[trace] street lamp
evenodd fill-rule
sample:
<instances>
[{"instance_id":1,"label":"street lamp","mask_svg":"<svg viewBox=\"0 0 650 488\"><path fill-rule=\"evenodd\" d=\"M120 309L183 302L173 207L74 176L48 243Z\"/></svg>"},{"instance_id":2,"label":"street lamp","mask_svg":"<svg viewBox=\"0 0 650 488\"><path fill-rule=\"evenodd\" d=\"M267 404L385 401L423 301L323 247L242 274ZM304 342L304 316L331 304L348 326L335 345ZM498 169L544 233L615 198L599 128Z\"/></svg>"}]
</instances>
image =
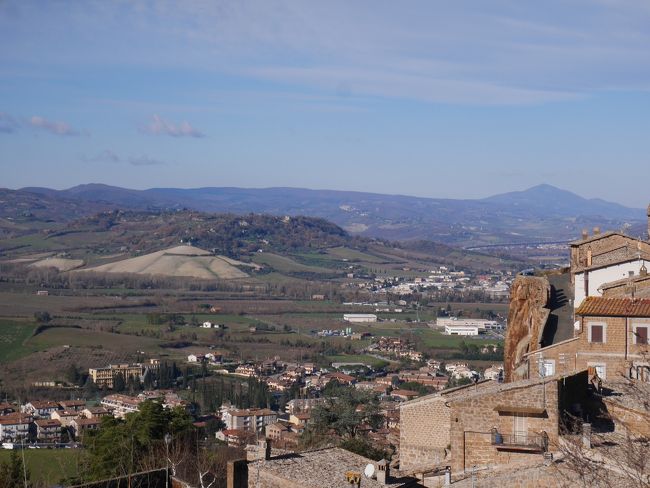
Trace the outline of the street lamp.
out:
<instances>
[{"instance_id":1,"label":"street lamp","mask_svg":"<svg viewBox=\"0 0 650 488\"><path fill-rule=\"evenodd\" d=\"M166 469L165 488L169 488L169 446L171 442L172 438L170 434L166 433L164 437L164 440L166 448Z\"/></svg>"}]
</instances>

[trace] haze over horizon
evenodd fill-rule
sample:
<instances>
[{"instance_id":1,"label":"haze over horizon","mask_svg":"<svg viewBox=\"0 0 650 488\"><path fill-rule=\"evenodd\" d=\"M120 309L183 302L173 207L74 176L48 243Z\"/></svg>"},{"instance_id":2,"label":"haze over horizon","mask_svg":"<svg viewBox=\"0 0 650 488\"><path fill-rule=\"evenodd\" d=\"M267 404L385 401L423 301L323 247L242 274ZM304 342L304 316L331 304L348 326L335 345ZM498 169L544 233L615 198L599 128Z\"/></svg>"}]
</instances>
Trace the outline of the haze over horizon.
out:
<instances>
[{"instance_id":1,"label":"haze over horizon","mask_svg":"<svg viewBox=\"0 0 650 488\"><path fill-rule=\"evenodd\" d=\"M527 188L546 182L588 198L600 198L638 208L646 207L650 116L650 10L648 2L575 1L522 4L500 1L489 4L412 2L406 5L373 2L312 4L283 1L168 2L160 0L127 3L90 1L63 8L64 4L9 0L0 4L0 163L3 187L41 186L59 189L90 182L140 189L156 187L286 187L346 190L440 198L479 198Z\"/></svg>"}]
</instances>

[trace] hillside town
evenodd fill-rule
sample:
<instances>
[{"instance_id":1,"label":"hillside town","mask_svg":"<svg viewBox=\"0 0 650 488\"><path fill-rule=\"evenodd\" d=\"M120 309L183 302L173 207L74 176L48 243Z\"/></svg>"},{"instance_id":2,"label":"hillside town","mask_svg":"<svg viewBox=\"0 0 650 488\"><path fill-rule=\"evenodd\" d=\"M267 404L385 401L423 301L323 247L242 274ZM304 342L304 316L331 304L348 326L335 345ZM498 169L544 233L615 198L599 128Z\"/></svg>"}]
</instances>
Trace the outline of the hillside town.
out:
<instances>
[{"instance_id":1,"label":"hillside town","mask_svg":"<svg viewBox=\"0 0 650 488\"><path fill-rule=\"evenodd\" d=\"M298 465L311 465L313 455L325 464L345 455L331 440L347 438L330 425L325 451L304 450L305 440L323 426L325 412L333 412L351 398L373 399L372 416L366 403L351 403L356 435L371 449L382 453L384 461L367 461L378 474L374 479L379 485L410 486L466 485L471 478L491 487L515 478L521 486L552 486L559 472L570 478L578 476L567 464L578 454L599 463L599 469L611 480L624 480L633 470L646 468L630 465L623 471L614 464L630 448L626 443L644 447L650 434L646 395L650 379L650 367L647 360L650 317L650 243L620 233L595 231L570 244L571 267L541 274L517 276L512 285L503 361L477 371L466 362L448 362L424 358L405 337L373 337L365 352L403 364L389 371L351 362L333 363L326 367L309 362L285 362L278 357L237 363L211 350L187 355L187 364L222 378L242 378L268 394L262 402L245 406L237 394L206 412L188 395L192 388L146 389L130 395L123 391L145 384L161 384L167 365L156 358L138 364L115 364L88 369L88 378L103 393L98 403L75 400L34 399L24 403L0 403L0 438L3 448L84 447L97 431L104 428L106 418L125 419L138 413L145 404L154 402L166 410L185 412L197 428L202 428L225 446L248 450L248 458L228 466L233 483L247 472L256 472L272 486L282 486L280 479L293 480ZM434 325L448 334L473 336L504 329L497 320L440 317ZM362 475L330 466L321 476L341 480ZM370 314L349 314L342 323L375 322ZM284 463L291 458L292 470Z\"/></svg>"}]
</instances>

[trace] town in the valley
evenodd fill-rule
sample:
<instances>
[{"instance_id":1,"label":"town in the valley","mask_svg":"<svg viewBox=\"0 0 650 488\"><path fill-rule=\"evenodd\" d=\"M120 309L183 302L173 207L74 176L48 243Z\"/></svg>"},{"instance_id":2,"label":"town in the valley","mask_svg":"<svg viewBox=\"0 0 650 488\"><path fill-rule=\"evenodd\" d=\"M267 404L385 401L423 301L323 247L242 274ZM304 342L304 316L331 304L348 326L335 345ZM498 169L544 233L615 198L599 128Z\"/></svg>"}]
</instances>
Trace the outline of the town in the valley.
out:
<instances>
[{"instance_id":1,"label":"town in the valley","mask_svg":"<svg viewBox=\"0 0 650 488\"><path fill-rule=\"evenodd\" d=\"M68 484L95 487L100 478L112 479L115 487L161 475L175 486L281 487L396 486L556 486L559 479L574 487L583 482L613 486L647 486L650 380L648 337L650 326L650 241L598 228L567 244L568 265L513 271L476 272L441 266L406 277L408 269L382 278L355 277L354 264L339 282L309 291L289 323L280 323L284 315L263 310L265 299L248 299L237 314L223 308L239 306L231 301L215 299L197 309L188 292L185 303L148 313L140 300L129 313L148 318L141 328L119 329L130 320L110 304L98 305L90 316L82 306L35 314L42 335L73 327L82 333L97 332L96 338L119 336L127 350L117 361L95 359L91 353L81 362L55 362L76 349L104 356L101 342L86 350L79 344L63 344L48 356L32 356L66 369L57 371L20 364L4 371L1 382L0 437L4 451L74 453L90 470L69 471ZM30 303L53 303L64 295L60 288L37 285L29 293ZM136 444L141 459L163 456L166 466L126 461L124 453ZM131 354L127 343L145 338L175 344L149 343ZM481 296L482 306L461 299ZM91 331L83 324L93 320L100 325ZM228 348L228 340L251 347ZM338 287L336 304L331 286Z\"/></svg>"}]
</instances>

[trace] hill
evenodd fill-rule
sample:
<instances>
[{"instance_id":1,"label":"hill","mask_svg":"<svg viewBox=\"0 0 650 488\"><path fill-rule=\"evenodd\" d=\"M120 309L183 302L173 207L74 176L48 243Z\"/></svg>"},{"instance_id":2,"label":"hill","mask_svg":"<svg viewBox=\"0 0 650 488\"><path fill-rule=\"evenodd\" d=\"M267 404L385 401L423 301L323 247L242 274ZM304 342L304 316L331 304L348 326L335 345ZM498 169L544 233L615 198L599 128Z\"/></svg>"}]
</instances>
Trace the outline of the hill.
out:
<instances>
[{"instance_id":1,"label":"hill","mask_svg":"<svg viewBox=\"0 0 650 488\"><path fill-rule=\"evenodd\" d=\"M210 280L238 278L276 282L288 279L325 280L343 278L351 274L357 277L424 275L437 265L456 266L479 272L500 269L517 270L528 266L521 261L504 259L431 242L410 241L407 245L351 235L332 223L320 218L261 215L210 214L186 210L180 211L109 211L10 238L0 239L0 259L15 266L28 265L28 271L56 268L64 274L71 270L78 276L85 271L95 271L94 275L106 273L187 277Z\"/></svg>"},{"instance_id":2,"label":"hill","mask_svg":"<svg viewBox=\"0 0 650 488\"><path fill-rule=\"evenodd\" d=\"M288 188L247 189L243 188L203 188L191 189L157 188L145 190L132 190L104 185L87 184L60 191L41 188L25 188L14 193L12 198L33 200L37 194L52 200L60 199L65 202L88 202L93 207L108 207L146 210L187 208L205 212L262 213L283 216L309 215L331 221L352 234L394 240L424 239L462 246L477 246L510 243L545 242L566 241L579 236L582 229L597 226L608 229L618 229L627 224L635 226L645 219L645 212L597 199L586 199L575 194L549 185L540 185L524 191L512 192L481 199L440 199L358 192ZM62 205L48 217L69 222L67 206Z\"/></svg>"},{"instance_id":3,"label":"hill","mask_svg":"<svg viewBox=\"0 0 650 488\"><path fill-rule=\"evenodd\" d=\"M192 246L183 245L132 258L120 260L102 265L86 268L76 272L119 273L181 277L187 277L203 279L225 279L248 278L248 274L242 271L238 267L246 267L254 269L260 269L256 264L245 263L222 256L215 256L208 252Z\"/></svg>"}]
</instances>

